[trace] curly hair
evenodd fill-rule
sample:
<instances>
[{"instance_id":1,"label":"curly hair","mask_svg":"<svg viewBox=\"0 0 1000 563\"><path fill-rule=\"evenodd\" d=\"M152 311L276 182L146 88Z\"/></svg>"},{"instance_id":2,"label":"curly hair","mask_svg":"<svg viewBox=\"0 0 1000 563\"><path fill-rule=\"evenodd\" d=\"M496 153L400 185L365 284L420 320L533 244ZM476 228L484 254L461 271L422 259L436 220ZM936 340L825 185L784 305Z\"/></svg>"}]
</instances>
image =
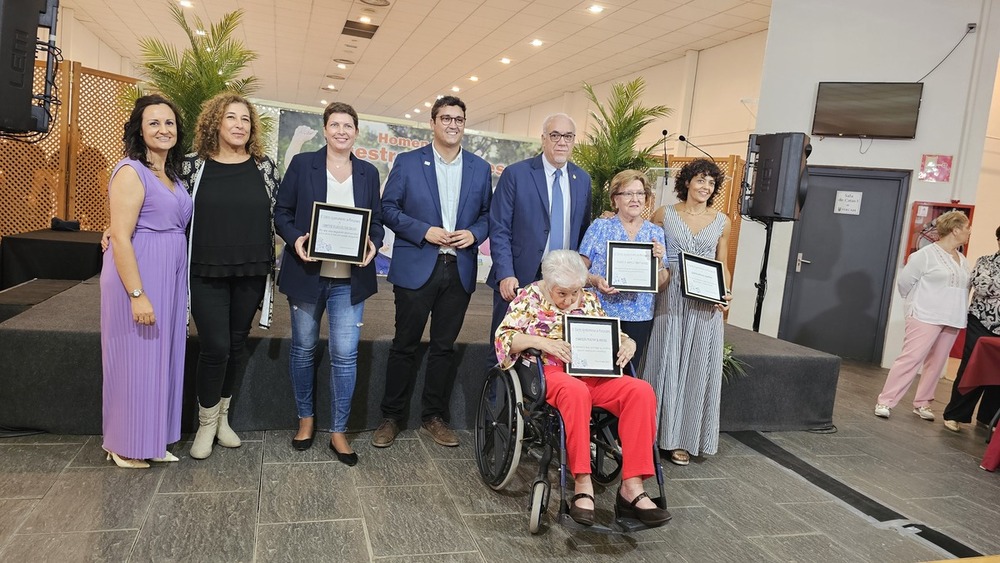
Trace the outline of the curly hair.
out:
<instances>
[{"instance_id":1,"label":"curly hair","mask_svg":"<svg viewBox=\"0 0 1000 563\"><path fill-rule=\"evenodd\" d=\"M242 104L248 108L251 124L249 135L243 149L257 161L263 160L264 155L263 146L259 136L261 128L259 115L254 105L241 95L233 92L223 92L204 102L195 127L194 150L200 158L207 159L219 153L219 131L228 106L234 103Z\"/></svg>"},{"instance_id":2,"label":"curly hair","mask_svg":"<svg viewBox=\"0 0 1000 563\"><path fill-rule=\"evenodd\" d=\"M684 165L679 173L676 181L674 190L680 200L686 201L688 194L688 183L695 178L703 175L715 179L715 189L707 201L708 207L713 204L715 196L721 191L725 178L721 170L716 163L706 159L696 159Z\"/></svg>"},{"instance_id":3,"label":"curly hair","mask_svg":"<svg viewBox=\"0 0 1000 563\"><path fill-rule=\"evenodd\" d=\"M641 171L630 169L626 169L616 174L612 179L610 183L609 195L610 205L613 211L618 211L614 198L627 186L636 181L641 182L646 202L649 201L652 195L652 190L645 174Z\"/></svg>"},{"instance_id":4,"label":"curly hair","mask_svg":"<svg viewBox=\"0 0 1000 563\"><path fill-rule=\"evenodd\" d=\"M123 143L124 147L123 152L127 157L138 161L147 167L151 167L147 157L147 148L142 135L142 126L143 112L147 107L160 104L168 106L174 114L174 120L176 128L176 143L168 152L164 166L164 172L173 181L178 181L180 177L180 168L183 157L183 130L180 111L174 103L158 93L139 97L136 101L128 121L124 124Z\"/></svg>"}]
</instances>

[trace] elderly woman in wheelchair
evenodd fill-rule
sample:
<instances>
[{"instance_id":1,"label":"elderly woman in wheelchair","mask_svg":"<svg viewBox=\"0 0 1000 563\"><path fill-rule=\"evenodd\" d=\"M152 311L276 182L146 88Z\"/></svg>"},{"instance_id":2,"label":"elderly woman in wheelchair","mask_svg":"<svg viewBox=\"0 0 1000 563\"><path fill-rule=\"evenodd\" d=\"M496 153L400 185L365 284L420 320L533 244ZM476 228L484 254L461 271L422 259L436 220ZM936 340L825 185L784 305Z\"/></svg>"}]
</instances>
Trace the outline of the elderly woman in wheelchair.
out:
<instances>
[{"instance_id":1,"label":"elderly woman in wheelchair","mask_svg":"<svg viewBox=\"0 0 1000 563\"><path fill-rule=\"evenodd\" d=\"M544 400L561 414L565 431L565 459L574 482L574 494L569 502L569 515L578 525L593 526L595 513L590 426L592 407L602 408L618 418L618 430L621 446L621 481L616 500L616 516L639 520L643 526L660 526L671 518L661 497L655 502L644 492L643 481L655 475L659 477L662 491L662 477L654 463L656 397L650 385L641 379L630 377L574 377L565 373L565 364L572 359L570 345L563 338L562 314L606 316L597 297L583 288L587 279L588 271L579 254L564 249L548 253L541 264L542 280L522 289L511 303L506 316L496 332L496 353L502 370L510 369L525 352L532 349L538 352L543 372ZM623 334L616 362L620 368L627 365L636 349L635 342Z\"/></svg>"}]
</instances>

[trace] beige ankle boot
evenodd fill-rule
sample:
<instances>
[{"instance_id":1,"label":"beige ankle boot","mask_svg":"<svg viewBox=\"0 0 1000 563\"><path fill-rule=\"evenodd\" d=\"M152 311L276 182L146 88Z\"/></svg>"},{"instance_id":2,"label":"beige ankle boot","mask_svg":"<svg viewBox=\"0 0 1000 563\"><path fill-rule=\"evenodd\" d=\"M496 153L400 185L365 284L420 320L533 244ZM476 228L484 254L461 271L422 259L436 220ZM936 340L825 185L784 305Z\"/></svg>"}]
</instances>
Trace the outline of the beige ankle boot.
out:
<instances>
[{"instance_id":1,"label":"beige ankle boot","mask_svg":"<svg viewBox=\"0 0 1000 563\"><path fill-rule=\"evenodd\" d=\"M230 427L228 421L228 414L231 397L223 397L220 401L219 406L218 425L216 435L219 445L229 448L241 447L241 441L238 435Z\"/></svg>"},{"instance_id":2,"label":"beige ankle boot","mask_svg":"<svg viewBox=\"0 0 1000 563\"><path fill-rule=\"evenodd\" d=\"M221 400L220 403L208 408L203 407L199 404L199 427L190 450L190 456L195 459L204 459L210 456L212 452L213 443L216 437Z\"/></svg>"}]
</instances>

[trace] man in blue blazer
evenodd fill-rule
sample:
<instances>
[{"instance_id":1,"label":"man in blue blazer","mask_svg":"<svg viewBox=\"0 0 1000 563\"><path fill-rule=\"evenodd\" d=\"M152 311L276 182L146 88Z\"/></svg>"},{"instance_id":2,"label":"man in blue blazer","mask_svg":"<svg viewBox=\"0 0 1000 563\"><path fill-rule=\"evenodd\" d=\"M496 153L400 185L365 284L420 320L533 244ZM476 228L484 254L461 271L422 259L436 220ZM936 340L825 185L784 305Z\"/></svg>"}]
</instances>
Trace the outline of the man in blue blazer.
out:
<instances>
[{"instance_id":1,"label":"man in blue blazer","mask_svg":"<svg viewBox=\"0 0 1000 563\"><path fill-rule=\"evenodd\" d=\"M517 289L540 279L540 267L543 255L550 250L561 249L577 250L591 220L591 179L585 171L569 161L575 141L576 125L567 114L555 114L545 118L541 137L543 154L507 166L499 179L490 210L490 247L493 264L487 279L488 285L494 289L494 302L490 338L491 342L507 310L509 303L516 295ZM558 198L553 197L554 184L559 188Z\"/></svg>"},{"instance_id":2,"label":"man in blue blazer","mask_svg":"<svg viewBox=\"0 0 1000 563\"><path fill-rule=\"evenodd\" d=\"M372 436L372 445L384 448L392 444L402 425L416 377L415 353L430 315L430 339L422 402L422 429L442 446L458 446L457 436L449 426L449 406L455 377L454 348L476 281L478 245L488 236L492 167L484 160L461 147L465 123L465 104L455 96L439 98L431 110L432 144L396 156L384 190L382 204L384 225L396 233L388 279L394 286L395 308L395 332L387 363L385 392L381 405L384 420Z\"/></svg>"}]
</instances>

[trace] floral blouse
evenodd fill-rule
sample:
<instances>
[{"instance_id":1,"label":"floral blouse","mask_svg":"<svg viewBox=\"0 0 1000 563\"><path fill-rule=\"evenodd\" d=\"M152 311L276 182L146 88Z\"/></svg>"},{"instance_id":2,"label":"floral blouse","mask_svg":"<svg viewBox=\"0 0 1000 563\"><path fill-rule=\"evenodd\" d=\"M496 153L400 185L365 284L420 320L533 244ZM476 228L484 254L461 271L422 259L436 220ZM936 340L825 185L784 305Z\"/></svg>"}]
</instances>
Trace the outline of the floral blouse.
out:
<instances>
[{"instance_id":1,"label":"floral blouse","mask_svg":"<svg viewBox=\"0 0 1000 563\"><path fill-rule=\"evenodd\" d=\"M521 290L511 303L507 313L496 332L495 339L495 350L501 369L508 369L513 366L519 355L510 353L513 337L517 334L546 337L555 340L563 340L563 314L595 316L607 316L595 294L583 289L580 305L569 311L562 311L551 302L537 281ZM546 353L542 358L545 366L560 363ZM624 339L626 335L621 333L620 338Z\"/></svg>"},{"instance_id":2,"label":"floral blouse","mask_svg":"<svg viewBox=\"0 0 1000 563\"><path fill-rule=\"evenodd\" d=\"M597 219L588 228L580 245L579 253L591 259L590 273L607 278L607 241L657 242L666 245L663 228L648 221L643 222L634 240L630 239L618 216L605 219ZM618 317L624 321L634 322L652 320L655 294L635 292L622 292L614 295L599 295L600 302L608 315Z\"/></svg>"},{"instance_id":3,"label":"floral blouse","mask_svg":"<svg viewBox=\"0 0 1000 563\"><path fill-rule=\"evenodd\" d=\"M969 312L974 316L987 328L995 334L1000 335L1000 252L990 255L980 257L976 263L971 276L971 284L973 292Z\"/></svg>"}]
</instances>

